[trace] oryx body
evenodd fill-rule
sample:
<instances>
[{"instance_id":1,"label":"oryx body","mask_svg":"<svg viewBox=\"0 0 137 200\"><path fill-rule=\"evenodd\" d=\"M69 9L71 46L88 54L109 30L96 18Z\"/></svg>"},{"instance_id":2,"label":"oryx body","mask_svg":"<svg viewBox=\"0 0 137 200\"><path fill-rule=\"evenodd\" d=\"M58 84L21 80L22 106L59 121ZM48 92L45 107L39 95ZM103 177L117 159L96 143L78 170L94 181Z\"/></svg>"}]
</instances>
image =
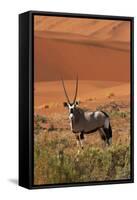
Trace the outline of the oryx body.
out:
<instances>
[{"instance_id":1,"label":"oryx body","mask_svg":"<svg viewBox=\"0 0 137 200\"><path fill-rule=\"evenodd\" d=\"M102 140L104 140L108 145L111 143L112 137L112 130L111 128L109 116L104 112L102 111L97 111L93 112L89 111L85 111L82 109L78 107L78 103L76 100L77 93L78 87L78 77L77 79L76 86L76 90L74 99L72 103L71 104L67 94L64 83L63 79L62 82L64 90L67 100L64 104L65 107L68 107L69 113L69 117L71 130L76 136L76 138L81 147L83 148L83 145L82 140L84 139L84 135L92 133L98 130L101 136Z\"/></svg>"}]
</instances>

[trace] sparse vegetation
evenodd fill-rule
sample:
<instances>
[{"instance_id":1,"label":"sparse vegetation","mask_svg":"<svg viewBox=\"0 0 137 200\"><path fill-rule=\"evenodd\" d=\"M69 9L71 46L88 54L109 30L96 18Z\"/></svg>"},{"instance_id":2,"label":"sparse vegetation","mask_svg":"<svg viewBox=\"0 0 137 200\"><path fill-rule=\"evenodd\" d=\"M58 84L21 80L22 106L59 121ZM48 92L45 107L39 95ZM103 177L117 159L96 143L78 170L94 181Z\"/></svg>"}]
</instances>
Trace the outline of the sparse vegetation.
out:
<instances>
[{"instance_id":1,"label":"sparse vegetation","mask_svg":"<svg viewBox=\"0 0 137 200\"><path fill-rule=\"evenodd\" d=\"M126 109L126 111L128 107L129 109L129 104L126 104L122 102L109 101L111 102L101 105L97 106L97 110L103 110L107 112L119 111L123 109Z\"/></svg>"},{"instance_id":2,"label":"sparse vegetation","mask_svg":"<svg viewBox=\"0 0 137 200\"><path fill-rule=\"evenodd\" d=\"M116 96L115 95L112 91L109 95L107 95L108 98L112 98Z\"/></svg>"},{"instance_id":3,"label":"sparse vegetation","mask_svg":"<svg viewBox=\"0 0 137 200\"><path fill-rule=\"evenodd\" d=\"M36 145L35 148L35 184L42 184L67 183L74 182L93 181L112 180L121 179L125 179L129 178L130 170L130 155L129 146L125 145L112 146L108 148L104 149L99 148L89 147L80 153L78 157L74 157L74 150L72 155L66 151L65 151L68 145L67 141L63 140L55 140L54 143L50 143L44 146L40 146ZM54 148L54 153L53 151Z\"/></svg>"},{"instance_id":4,"label":"sparse vegetation","mask_svg":"<svg viewBox=\"0 0 137 200\"><path fill-rule=\"evenodd\" d=\"M49 107L49 105L45 105L45 109L48 109Z\"/></svg>"},{"instance_id":5,"label":"sparse vegetation","mask_svg":"<svg viewBox=\"0 0 137 200\"><path fill-rule=\"evenodd\" d=\"M125 110L122 109L125 108L129 105L126 106L125 104L121 103L116 103L115 101L111 101L109 104L105 104L97 107L97 110L102 110L106 112L111 116L109 117L117 117L115 118L119 117L124 118L128 118L130 117L130 113L127 109Z\"/></svg>"},{"instance_id":6,"label":"sparse vegetation","mask_svg":"<svg viewBox=\"0 0 137 200\"><path fill-rule=\"evenodd\" d=\"M125 118L129 118L130 117L130 113L127 111L112 111L111 113L110 111L110 116L113 117L118 117Z\"/></svg>"},{"instance_id":7,"label":"sparse vegetation","mask_svg":"<svg viewBox=\"0 0 137 200\"><path fill-rule=\"evenodd\" d=\"M45 116L43 116L36 114L38 115L34 115L34 132L35 134L39 134L42 129L43 131L44 127L42 125L48 122L47 121L47 120Z\"/></svg>"},{"instance_id":8,"label":"sparse vegetation","mask_svg":"<svg viewBox=\"0 0 137 200\"><path fill-rule=\"evenodd\" d=\"M57 128L55 128L53 124L50 124L48 128L49 133L51 131L57 130Z\"/></svg>"},{"instance_id":9,"label":"sparse vegetation","mask_svg":"<svg viewBox=\"0 0 137 200\"><path fill-rule=\"evenodd\" d=\"M93 98L89 98L88 101L93 101L94 99Z\"/></svg>"},{"instance_id":10,"label":"sparse vegetation","mask_svg":"<svg viewBox=\"0 0 137 200\"><path fill-rule=\"evenodd\" d=\"M66 118L66 115L60 115L56 113L52 118L46 118L42 116L37 115L34 117L35 121L34 129L37 134L34 134L35 143L34 144L34 184L49 184L62 183L81 182L94 181L113 180L126 179L130 178L130 127L129 120L130 116L129 105L121 102L112 101L105 104L97 107L97 109L105 111L110 115L112 125L113 133L113 137L112 146L103 148L100 139L99 134L92 135L88 136L84 149L80 154L76 156L77 150L74 134L72 134L70 130L68 118ZM43 124L48 125L45 132L42 132L43 128Z\"/></svg>"}]
</instances>

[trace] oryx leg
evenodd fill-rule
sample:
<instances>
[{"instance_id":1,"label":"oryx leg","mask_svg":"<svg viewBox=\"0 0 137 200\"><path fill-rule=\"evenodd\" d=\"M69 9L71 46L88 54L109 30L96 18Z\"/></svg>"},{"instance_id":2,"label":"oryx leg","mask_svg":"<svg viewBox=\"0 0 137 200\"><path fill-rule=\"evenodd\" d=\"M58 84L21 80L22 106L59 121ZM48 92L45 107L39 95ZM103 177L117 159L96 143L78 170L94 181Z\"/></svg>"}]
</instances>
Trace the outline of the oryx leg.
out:
<instances>
[{"instance_id":1,"label":"oryx leg","mask_svg":"<svg viewBox=\"0 0 137 200\"><path fill-rule=\"evenodd\" d=\"M106 128L104 127L103 129L106 135L106 141L108 145L111 145L112 143L112 129L110 124L108 128Z\"/></svg>"},{"instance_id":2,"label":"oryx leg","mask_svg":"<svg viewBox=\"0 0 137 200\"><path fill-rule=\"evenodd\" d=\"M76 156L77 157L79 155L80 151L79 146L80 148L80 142L79 137L80 133L77 133L75 134L76 138L77 146L78 150Z\"/></svg>"},{"instance_id":3,"label":"oryx leg","mask_svg":"<svg viewBox=\"0 0 137 200\"><path fill-rule=\"evenodd\" d=\"M82 131L80 134L80 143L82 150L84 147L83 143L84 139L84 133Z\"/></svg>"},{"instance_id":4,"label":"oryx leg","mask_svg":"<svg viewBox=\"0 0 137 200\"><path fill-rule=\"evenodd\" d=\"M105 131L104 132L103 128L99 128L101 129L98 129L102 140L103 140L103 147L105 147L107 143L107 139Z\"/></svg>"},{"instance_id":5,"label":"oryx leg","mask_svg":"<svg viewBox=\"0 0 137 200\"><path fill-rule=\"evenodd\" d=\"M78 161L78 157L81 149L83 149L83 141L84 137L83 133L76 133L75 137L76 136L77 145L78 149L76 156L76 160Z\"/></svg>"},{"instance_id":6,"label":"oryx leg","mask_svg":"<svg viewBox=\"0 0 137 200\"><path fill-rule=\"evenodd\" d=\"M77 146L81 148L82 149L83 149L83 145L84 133L82 132L78 133L76 135L77 142Z\"/></svg>"},{"instance_id":7,"label":"oryx leg","mask_svg":"<svg viewBox=\"0 0 137 200\"><path fill-rule=\"evenodd\" d=\"M106 141L109 146L112 142L112 129L110 123L109 118L107 117L104 124L103 130L105 133L106 137Z\"/></svg>"}]
</instances>

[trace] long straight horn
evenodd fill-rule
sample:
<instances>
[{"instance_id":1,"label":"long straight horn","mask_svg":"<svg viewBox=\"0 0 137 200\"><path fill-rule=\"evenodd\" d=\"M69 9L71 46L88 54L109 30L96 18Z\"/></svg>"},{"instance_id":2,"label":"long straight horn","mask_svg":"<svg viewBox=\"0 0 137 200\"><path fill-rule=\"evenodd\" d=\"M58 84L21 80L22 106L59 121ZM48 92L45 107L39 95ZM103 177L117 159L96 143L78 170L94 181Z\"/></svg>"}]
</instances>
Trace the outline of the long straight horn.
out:
<instances>
[{"instance_id":1,"label":"long straight horn","mask_svg":"<svg viewBox=\"0 0 137 200\"><path fill-rule=\"evenodd\" d=\"M66 91L65 86L63 79L64 78L61 78L64 91L66 98L68 102L69 104L70 102L70 101Z\"/></svg>"},{"instance_id":2,"label":"long straight horn","mask_svg":"<svg viewBox=\"0 0 137 200\"><path fill-rule=\"evenodd\" d=\"M75 103L77 95L78 87L78 76L77 74L76 85L75 94L74 98L73 103Z\"/></svg>"}]
</instances>

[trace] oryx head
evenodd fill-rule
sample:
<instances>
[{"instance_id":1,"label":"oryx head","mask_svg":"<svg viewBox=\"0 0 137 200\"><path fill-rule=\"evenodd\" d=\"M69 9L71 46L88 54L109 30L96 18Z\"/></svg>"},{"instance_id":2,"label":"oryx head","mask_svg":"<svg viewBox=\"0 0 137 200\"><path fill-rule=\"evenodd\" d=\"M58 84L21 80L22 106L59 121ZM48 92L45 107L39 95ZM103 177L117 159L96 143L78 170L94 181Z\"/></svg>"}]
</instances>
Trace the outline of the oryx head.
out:
<instances>
[{"instance_id":1,"label":"oryx head","mask_svg":"<svg viewBox=\"0 0 137 200\"><path fill-rule=\"evenodd\" d=\"M67 101L63 103L64 107L67 107L69 111L69 119L71 119L75 118L76 109L77 109L79 103L77 102L79 101L76 101L77 94L78 88L78 75L76 81L75 93L72 103L70 100L67 93L63 79L62 78L62 83L64 91L66 98Z\"/></svg>"}]
</instances>

